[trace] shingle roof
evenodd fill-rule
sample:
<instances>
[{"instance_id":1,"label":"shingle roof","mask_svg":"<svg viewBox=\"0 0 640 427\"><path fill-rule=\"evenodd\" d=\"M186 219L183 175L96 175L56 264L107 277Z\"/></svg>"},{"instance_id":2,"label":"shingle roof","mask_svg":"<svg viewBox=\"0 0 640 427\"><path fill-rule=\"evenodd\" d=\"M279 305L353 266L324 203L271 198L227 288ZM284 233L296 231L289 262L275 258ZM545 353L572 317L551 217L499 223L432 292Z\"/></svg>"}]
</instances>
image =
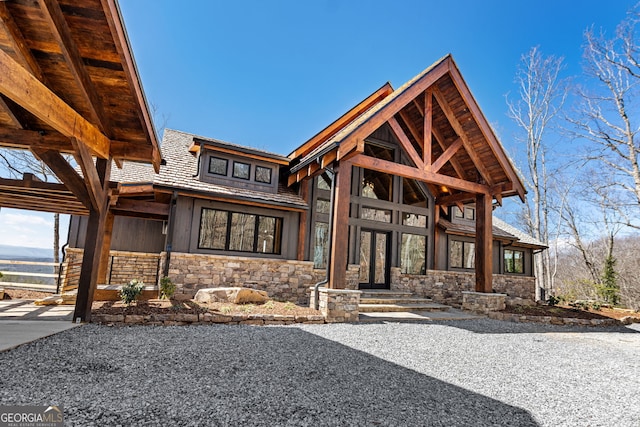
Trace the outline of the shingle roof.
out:
<instances>
[{"instance_id":1,"label":"shingle roof","mask_svg":"<svg viewBox=\"0 0 640 427\"><path fill-rule=\"evenodd\" d=\"M126 162L121 170L112 166L111 180L118 182L152 182L154 186L186 191L225 198L259 202L280 206L285 206L299 208L308 208L307 203L291 189L283 185L280 186L276 194L231 187L200 181L198 177L198 157L188 151L195 138L206 141L218 141L175 130L165 129L162 145L162 151L165 162L161 167L159 174L155 175L152 168L147 165ZM268 155L281 157L272 153L263 152Z\"/></svg>"},{"instance_id":2,"label":"shingle roof","mask_svg":"<svg viewBox=\"0 0 640 427\"><path fill-rule=\"evenodd\" d=\"M515 236L519 239L518 243L528 245L542 247L547 248L547 245L524 232L514 227L502 220L494 216L493 219L493 224L498 227Z\"/></svg>"},{"instance_id":3,"label":"shingle roof","mask_svg":"<svg viewBox=\"0 0 640 427\"><path fill-rule=\"evenodd\" d=\"M534 247L546 248L547 246L541 242L494 216L493 221L492 231L494 238L505 240L513 241L515 245L533 246ZM438 225L450 233L457 233L470 236L475 235L475 226L470 224L457 223L453 223L447 220L441 218L438 222Z\"/></svg>"}]
</instances>

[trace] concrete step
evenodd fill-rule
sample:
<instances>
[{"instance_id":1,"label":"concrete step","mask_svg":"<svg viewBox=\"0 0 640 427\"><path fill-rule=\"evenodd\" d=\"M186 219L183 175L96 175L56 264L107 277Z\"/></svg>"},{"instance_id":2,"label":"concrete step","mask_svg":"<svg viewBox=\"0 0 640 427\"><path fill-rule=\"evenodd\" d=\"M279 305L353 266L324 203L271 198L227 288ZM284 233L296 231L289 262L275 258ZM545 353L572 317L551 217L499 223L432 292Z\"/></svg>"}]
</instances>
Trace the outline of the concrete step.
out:
<instances>
[{"instance_id":1,"label":"concrete step","mask_svg":"<svg viewBox=\"0 0 640 427\"><path fill-rule=\"evenodd\" d=\"M362 298L361 296L360 301L361 304L404 304L427 303L431 303L433 300L426 298L418 298L416 297L412 298L408 297L398 298Z\"/></svg>"},{"instance_id":2,"label":"concrete step","mask_svg":"<svg viewBox=\"0 0 640 427\"><path fill-rule=\"evenodd\" d=\"M361 303L358 310L362 313L379 312L408 312L419 311L423 312L430 311L447 311L451 308L449 306L430 302L424 302L422 303L409 303L387 304L366 304Z\"/></svg>"},{"instance_id":3,"label":"concrete step","mask_svg":"<svg viewBox=\"0 0 640 427\"><path fill-rule=\"evenodd\" d=\"M363 290L360 297L362 299L388 298L410 298L414 295L410 292L402 291L380 290Z\"/></svg>"}]
</instances>

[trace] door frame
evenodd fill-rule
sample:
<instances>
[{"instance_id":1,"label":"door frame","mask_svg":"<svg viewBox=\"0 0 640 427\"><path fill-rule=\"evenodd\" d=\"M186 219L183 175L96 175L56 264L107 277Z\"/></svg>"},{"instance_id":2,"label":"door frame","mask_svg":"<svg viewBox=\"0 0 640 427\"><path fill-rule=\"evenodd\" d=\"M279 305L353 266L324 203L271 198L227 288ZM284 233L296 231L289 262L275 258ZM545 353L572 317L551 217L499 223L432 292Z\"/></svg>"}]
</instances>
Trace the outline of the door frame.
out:
<instances>
[{"instance_id":1,"label":"door frame","mask_svg":"<svg viewBox=\"0 0 640 427\"><path fill-rule=\"evenodd\" d=\"M391 246L391 241L393 233L390 231L362 227L359 231L358 248L358 255L360 258L361 252L361 245L362 233L366 232L371 233L371 237L370 246L371 250L369 256L369 282L359 282L359 289L390 289ZM377 235L386 235L384 270L384 283L376 283L375 280L376 277L375 272L377 264L376 263L377 259L375 250L377 241ZM360 259L357 260L360 264Z\"/></svg>"}]
</instances>

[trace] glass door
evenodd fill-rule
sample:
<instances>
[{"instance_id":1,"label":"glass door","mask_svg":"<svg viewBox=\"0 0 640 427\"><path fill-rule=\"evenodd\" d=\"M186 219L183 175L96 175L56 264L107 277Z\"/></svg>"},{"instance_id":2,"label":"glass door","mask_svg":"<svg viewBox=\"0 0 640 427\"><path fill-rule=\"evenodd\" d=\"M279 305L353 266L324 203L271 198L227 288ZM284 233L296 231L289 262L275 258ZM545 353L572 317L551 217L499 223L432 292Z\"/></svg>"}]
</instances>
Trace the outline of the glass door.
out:
<instances>
[{"instance_id":1,"label":"glass door","mask_svg":"<svg viewBox=\"0 0 640 427\"><path fill-rule=\"evenodd\" d=\"M360 275L359 279L360 285L360 289L389 289L389 259L390 233L381 231L369 230L362 230L360 234Z\"/></svg>"}]
</instances>

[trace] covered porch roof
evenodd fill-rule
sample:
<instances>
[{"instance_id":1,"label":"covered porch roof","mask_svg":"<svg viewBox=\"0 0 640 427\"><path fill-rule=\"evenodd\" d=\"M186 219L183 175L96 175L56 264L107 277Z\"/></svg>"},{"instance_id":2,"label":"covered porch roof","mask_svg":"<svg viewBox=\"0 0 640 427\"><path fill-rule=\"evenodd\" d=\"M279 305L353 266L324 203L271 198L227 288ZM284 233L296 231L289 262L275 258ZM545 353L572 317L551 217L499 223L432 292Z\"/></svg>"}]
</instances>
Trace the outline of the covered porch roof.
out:
<instances>
[{"instance_id":1,"label":"covered porch roof","mask_svg":"<svg viewBox=\"0 0 640 427\"><path fill-rule=\"evenodd\" d=\"M125 160L151 163L157 171L162 159L151 116L142 88L117 2L113 0L85 0L81 2L60 0L0 1L0 147L27 149L47 164L63 183L66 192L57 184L39 183L33 186L33 180L4 181L0 194L0 206L22 209L34 208L51 212L74 213L96 207L99 191L93 158L112 159L120 164ZM73 156L87 178L83 179L69 164L67 154Z\"/></svg>"}]
</instances>

